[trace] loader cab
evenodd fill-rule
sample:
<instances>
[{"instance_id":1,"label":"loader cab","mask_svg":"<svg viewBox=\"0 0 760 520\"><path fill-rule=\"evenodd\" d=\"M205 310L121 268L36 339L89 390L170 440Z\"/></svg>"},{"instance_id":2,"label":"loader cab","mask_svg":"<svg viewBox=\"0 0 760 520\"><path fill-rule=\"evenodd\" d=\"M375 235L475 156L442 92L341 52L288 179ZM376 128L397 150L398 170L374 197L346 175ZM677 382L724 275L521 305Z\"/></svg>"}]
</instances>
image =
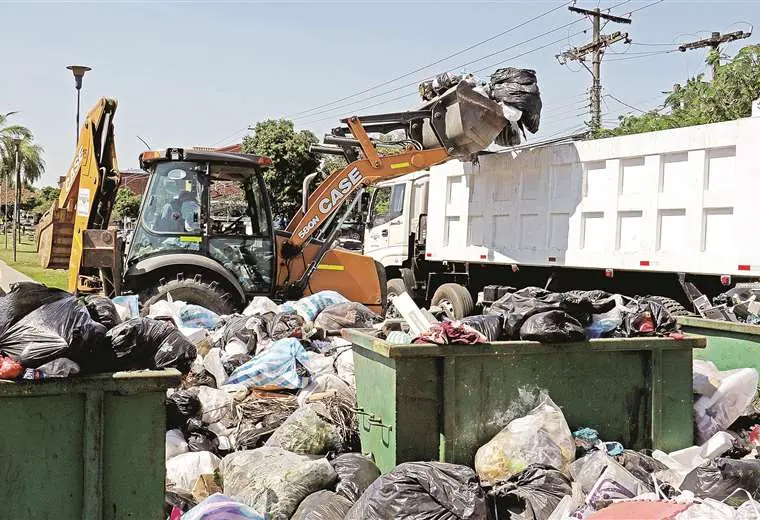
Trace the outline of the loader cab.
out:
<instances>
[{"instance_id":1,"label":"loader cab","mask_svg":"<svg viewBox=\"0 0 760 520\"><path fill-rule=\"evenodd\" d=\"M271 213L261 169L271 163L270 159L258 156L174 148L158 152L145 152L140 156L141 167L150 173L150 179L142 200L139 217L125 257L126 281L132 290L141 294L163 291L157 286L172 280L197 279L200 286L219 288L237 308L255 294L272 294L274 267L274 243ZM173 299L190 299L175 287ZM205 305L216 312L229 310L222 305ZM203 290L192 292L196 297Z\"/></svg>"}]
</instances>

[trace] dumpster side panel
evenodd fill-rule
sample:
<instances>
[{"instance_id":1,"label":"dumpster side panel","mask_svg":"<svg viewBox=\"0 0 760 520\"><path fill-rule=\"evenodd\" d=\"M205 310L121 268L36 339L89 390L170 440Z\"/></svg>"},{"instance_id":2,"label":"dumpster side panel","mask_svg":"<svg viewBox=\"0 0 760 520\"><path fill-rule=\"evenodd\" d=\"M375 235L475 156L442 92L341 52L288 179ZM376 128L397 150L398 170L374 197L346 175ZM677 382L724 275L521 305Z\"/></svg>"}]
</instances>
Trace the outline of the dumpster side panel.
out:
<instances>
[{"instance_id":1,"label":"dumpster side panel","mask_svg":"<svg viewBox=\"0 0 760 520\"><path fill-rule=\"evenodd\" d=\"M423 460L438 460L441 454L440 422L441 418L441 388L440 366L443 360L439 358L408 358L396 360L398 369L397 374L398 390L396 410L397 416L398 432L396 436L398 461Z\"/></svg>"},{"instance_id":2,"label":"dumpster side panel","mask_svg":"<svg viewBox=\"0 0 760 520\"><path fill-rule=\"evenodd\" d=\"M0 461L0 517L11 519L57 520L81 518L83 503L83 484L84 474L82 462L83 452L84 394L22 398L0 398L0 422L3 426L3 438Z\"/></svg>"},{"instance_id":3,"label":"dumpster side panel","mask_svg":"<svg viewBox=\"0 0 760 520\"><path fill-rule=\"evenodd\" d=\"M132 395L106 394L104 406L104 437L103 464L105 469L103 480L103 518L114 520L140 519L161 520L164 502L165 466L154 462L165 460L165 413L163 392L152 392Z\"/></svg>"},{"instance_id":4,"label":"dumpster side panel","mask_svg":"<svg viewBox=\"0 0 760 520\"><path fill-rule=\"evenodd\" d=\"M666 452L678 450L693 444L693 417L691 352L687 350L663 350L660 355L657 351L653 351L654 358L652 404L653 411L652 416L652 446ZM695 353L703 349L694 349ZM660 378L659 383L657 379L658 373Z\"/></svg>"},{"instance_id":5,"label":"dumpster side panel","mask_svg":"<svg viewBox=\"0 0 760 520\"><path fill-rule=\"evenodd\" d=\"M590 426L598 430L601 438L609 441L617 440L627 447L640 448L651 447L650 435L645 418L649 416L649 395L650 353L646 351L620 352L594 352L592 362L587 354L576 352L567 354L558 349L555 355L508 355L497 358L480 356L450 358L445 366L445 388L456 390L447 394L448 400L444 403L448 461L472 466L477 448L487 442L506 425L505 414L521 389L535 387L547 390L552 399L560 406L571 429Z\"/></svg>"},{"instance_id":6,"label":"dumpster side panel","mask_svg":"<svg viewBox=\"0 0 760 520\"><path fill-rule=\"evenodd\" d=\"M684 330L690 333L704 335L708 337L707 349L694 349L694 358L712 361L721 370L728 370L751 367L760 371L760 335L751 335L725 331L688 327Z\"/></svg>"}]
</instances>

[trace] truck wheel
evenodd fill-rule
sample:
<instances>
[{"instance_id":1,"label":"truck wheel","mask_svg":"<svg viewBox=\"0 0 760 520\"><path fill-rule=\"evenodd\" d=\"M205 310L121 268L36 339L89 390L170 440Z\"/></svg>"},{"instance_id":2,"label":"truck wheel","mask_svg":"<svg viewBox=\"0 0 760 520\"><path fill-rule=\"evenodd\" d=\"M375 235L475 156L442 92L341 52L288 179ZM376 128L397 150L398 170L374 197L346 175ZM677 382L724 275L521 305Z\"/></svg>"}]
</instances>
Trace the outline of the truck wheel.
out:
<instances>
[{"instance_id":1,"label":"truck wheel","mask_svg":"<svg viewBox=\"0 0 760 520\"><path fill-rule=\"evenodd\" d=\"M178 300L204 307L219 315L227 315L235 312L235 307L230 293L226 291L224 287L215 282L204 281L199 275L192 278L179 278L168 281L162 280L157 289L148 296L141 299L142 306L141 315L147 315L151 305L161 300L167 300L167 294L171 294L172 300Z\"/></svg>"},{"instance_id":2,"label":"truck wheel","mask_svg":"<svg viewBox=\"0 0 760 520\"><path fill-rule=\"evenodd\" d=\"M407 291L404 281L400 278L389 279L387 283L387 303L386 318L399 318L401 317L395 308L392 303L392 299L397 296Z\"/></svg>"},{"instance_id":3,"label":"truck wheel","mask_svg":"<svg viewBox=\"0 0 760 520\"><path fill-rule=\"evenodd\" d=\"M447 283L440 286L435 292L431 302L432 305L442 308L448 317L452 319L460 319L470 315L474 309L474 305L472 297L468 290L461 285L454 283Z\"/></svg>"},{"instance_id":4,"label":"truck wheel","mask_svg":"<svg viewBox=\"0 0 760 520\"><path fill-rule=\"evenodd\" d=\"M670 315L674 317L685 316L695 316L694 313L689 311L684 307L677 301L673 299L667 297L661 296L650 296L646 297L659 303L668 311Z\"/></svg>"}]
</instances>

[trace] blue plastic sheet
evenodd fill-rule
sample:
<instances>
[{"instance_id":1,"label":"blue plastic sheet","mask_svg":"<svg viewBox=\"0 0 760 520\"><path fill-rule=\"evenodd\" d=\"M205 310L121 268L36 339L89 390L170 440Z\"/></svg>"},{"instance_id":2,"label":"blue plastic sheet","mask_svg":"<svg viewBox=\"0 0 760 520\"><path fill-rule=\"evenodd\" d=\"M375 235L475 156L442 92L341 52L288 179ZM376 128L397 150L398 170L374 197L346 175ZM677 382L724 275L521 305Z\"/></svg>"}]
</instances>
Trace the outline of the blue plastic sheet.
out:
<instances>
[{"instance_id":1,"label":"blue plastic sheet","mask_svg":"<svg viewBox=\"0 0 760 520\"><path fill-rule=\"evenodd\" d=\"M266 349L247 362L236 369L227 380L225 384L241 384L251 387L257 387L272 386L287 389L299 389L307 386L310 377L299 375L297 363L299 363L304 367L308 366L309 359L305 350L299 341L293 338L286 338L274 342Z\"/></svg>"},{"instance_id":2,"label":"blue plastic sheet","mask_svg":"<svg viewBox=\"0 0 760 520\"><path fill-rule=\"evenodd\" d=\"M295 312L310 321L314 321L321 311L332 305L349 302L348 300L339 293L335 291L321 291L305 297L295 302L286 302L280 306L282 312Z\"/></svg>"}]
</instances>

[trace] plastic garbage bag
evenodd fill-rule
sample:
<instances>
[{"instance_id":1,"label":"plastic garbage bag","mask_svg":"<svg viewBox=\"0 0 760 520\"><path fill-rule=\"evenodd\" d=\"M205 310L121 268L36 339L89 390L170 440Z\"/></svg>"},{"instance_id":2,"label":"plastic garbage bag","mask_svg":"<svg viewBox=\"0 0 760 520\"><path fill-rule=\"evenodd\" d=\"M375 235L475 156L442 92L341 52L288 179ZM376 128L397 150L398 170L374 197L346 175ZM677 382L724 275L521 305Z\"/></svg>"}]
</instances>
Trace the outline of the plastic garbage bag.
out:
<instances>
[{"instance_id":1,"label":"plastic garbage bag","mask_svg":"<svg viewBox=\"0 0 760 520\"><path fill-rule=\"evenodd\" d=\"M177 455L166 461L166 477L167 485L171 485L184 491L191 492L199 476L203 474L213 474L219 466L221 461L217 456L210 452L204 451L190 452Z\"/></svg>"},{"instance_id":2,"label":"plastic garbage bag","mask_svg":"<svg viewBox=\"0 0 760 520\"><path fill-rule=\"evenodd\" d=\"M336 375L336 370L334 366L335 360L333 356L310 351L308 351L307 354L308 361L306 367L312 378L324 375Z\"/></svg>"},{"instance_id":3,"label":"plastic garbage bag","mask_svg":"<svg viewBox=\"0 0 760 520\"><path fill-rule=\"evenodd\" d=\"M180 429L172 429L166 432L165 449L165 460L168 460L178 455L189 452L189 447L184 435Z\"/></svg>"},{"instance_id":4,"label":"plastic garbage bag","mask_svg":"<svg viewBox=\"0 0 760 520\"><path fill-rule=\"evenodd\" d=\"M170 520L176 520L181 519L182 512L186 512L196 506L196 502L191 492L177 489L168 490L168 488L165 493L164 510L164 515Z\"/></svg>"},{"instance_id":5,"label":"plastic garbage bag","mask_svg":"<svg viewBox=\"0 0 760 520\"><path fill-rule=\"evenodd\" d=\"M299 373L298 364L304 367L308 364L308 358L305 350L299 341L293 338L287 338L272 343L269 348L235 370L227 380L227 384L244 384L249 387L271 387L289 389L299 389L305 387L308 383L308 375Z\"/></svg>"},{"instance_id":6,"label":"plastic garbage bag","mask_svg":"<svg viewBox=\"0 0 760 520\"><path fill-rule=\"evenodd\" d=\"M587 495L593 488L599 478L609 463L611 459L604 451L596 450L576 460L571 464L570 473L572 480L580 486L583 493Z\"/></svg>"},{"instance_id":7,"label":"plastic garbage bag","mask_svg":"<svg viewBox=\"0 0 760 520\"><path fill-rule=\"evenodd\" d=\"M278 427L264 445L271 447L277 447L300 454L323 455L340 448L341 444L340 434L336 427L319 416L312 405L305 405L291 414L282 425Z\"/></svg>"},{"instance_id":8,"label":"plastic garbage bag","mask_svg":"<svg viewBox=\"0 0 760 520\"><path fill-rule=\"evenodd\" d=\"M645 336L670 333L678 329L677 321L670 314L661 303L655 300L646 298L641 298L626 304L627 313L624 316L620 328L626 337Z\"/></svg>"},{"instance_id":9,"label":"plastic garbage bag","mask_svg":"<svg viewBox=\"0 0 760 520\"><path fill-rule=\"evenodd\" d=\"M333 392L339 394L352 396L355 401L355 391L344 381L337 376L332 374L318 376L312 379L310 383L303 389L299 392L297 397L299 406L304 406L312 395L317 394Z\"/></svg>"},{"instance_id":10,"label":"plastic garbage bag","mask_svg":"<svg viewBox=\"0 0 760 520\"><path fill-rule=\"evenodd\" d=\"M167 397L165 402L167 417L167 428L184 428L189 419L200 416L202 412L202 407L201 402L198 397L198 390L193 389L193 391L187 390L177 390Z\"/></svg>"},{"instance_id":11,"label":"plastic garbage bag","mask_svg":"<svg viewBox=\"0 0 760 520\"><path fill-rule=\"evenodd\" d=\"M571 483L569 478L552 467L539 464L532 464L523 471L511 477L508 481L495 485L489 493L494 499L494 504L497 514L497 518L508 518L512 520L544 520L550 516L563 497L572 493Z\"/></svg>"},{"instance_id":12,"label":"plastic garbage bag","mask_svg":"<svg viewBox=\"0 0 760 520\"><path fill-rule=\"evenodd\" d=\"M634 476L649 486L653 490L651 478L651 474L668 469L665 465L651 457L640 452L629 450L625 450L622 455L616 456L615 460Z\"/></svg>"},{"instance_id":13,"label":"plastic garbage bag","mask_svg":"<svg viewBox=\"0 0 760 520\"><path fill-rule=\"evenodd\" d=\"M214 346L227 349L226 346L233 341L236 340L245 345L244 353L251 353L255 352L257 339L255 334L255 330L247 327L250 317L242 315L236 314L235 315L223 316L219 318L216 329L213 336L213 342Z\"/></svg>"},{"instance_id":14,"label":"plastic garbage bag","mask_svg":"<svg viewBox=\"0 0 760 520\"><path fill-rule=\"evenodd\" d=\"M355 369L353 351L350 346L339 351L336 355L334 364L338 377L339 377L353 388L355 388Z\"/></svg>"},{"instance_id":15,"label":"plastic garbage bag","mask_svg":"<svg viewBox=\"0 0 760 520\"><path fill-rule=\"evenodd\" d=\"M187 434L187 445L190 452L199 452L203 451L216 452L219 446L219 441L216 434L211 431L207 428L201 425L192 424L188 423Z\"/></svg>"},{"instance_id":16,"label":"plastic garbage bag","mask_svg":"<svg viewBox=\"0 0 760 520\"><path fill-rule=\"evenodd\" d=\"M515 107L523 112L519 122L523 125L532 133L536 133L539 128L542 104L535 71L528 69L519 69L508 67L498 69L491 75L489 84L491 92L490 97L495 100Z\"/></svg>"},{"instance_id":17,"label":"plastic garbage bag","mask_svg":"<svg viewBox=\"0 0 760 520\"><path fill-rule=\"evenodd\" d=\"M718 388L712 396L702 396L694 402L694 411L696 427L698 435L698 441L701 445L718 432L724 430L746 411L757 394L758 382L758 371L753 368L744 368L720 373L720 383Z\"/></svg>"},{"instance_id":18,"label":"plastic garbage bag","mask_svg":"<svg viewBox=\"0 0 760 520\"><path fill-rule=\"evenodd\" d=\"M381 520L486 520L486 508L485 495L473 470L465 466L436 462L411 462L398 465L395 469L375 480L352 507L344 520L362 520L371 518Z\"/></svg>"},{"instance_id":19,"label":"plastic garbage bag","mask_svg":"<svg viewBox=\"0 0 760 520\"><path fill-rule=\"evenodd\" d=\"M26 368L35 368L57 358L66 357L81 363L88 362L87 366L92 369L103 368L97 366L103 357L107 357L110 353L106 347L105 335L106 331L104 326L92 320L86 308L78 302L74 296L70 295L42 305L14 323L0 337L0 352L13 358ZM13 292L4 298L12 298ZM45 299L44 295L39 297Z\"/></svg>"},{"instance_id":20,"label":"plastic garbage bag","mask_svg":"<svg viewBox=\"0 0 760 520\"><path fill-rule=\"evenodd\" d=\"M71 298L71 294L59 289L49 288L41 284L30 282L20 282L11 285L10 290L6 295L0 297L0 338L4 335L8 328L33 311L44 305L66 298Z\"/></svg>"},{"instance_id":21,"label":"plastic garbage bag","mask_svg":"<svg viewBox=\"0 0 760 520\"><path fill-rule=\"evenodd\" d=\"M326 459L307 455L299 455L279 448L264 447L252 450L234 452L223 459L220 468L224 481L224 493L248 505L270 520L288 520L293 514L302 500L312 493L329 487L335 482L337 475L330 464Z\"/></svg>"},{"instance_id":22,"label":"plastic garbage bag","mask_svg":"<svg viewBox=\"0 0 760 520\"><path fill-rule=\"evenodd\" d=\"M38 367L38 371L43 378L64 378L79 374L81 369L79 365L73 361L66 358L59 358Z\"/></svg>"},{"instance_id":23,"label":"plastic garbage bag","mask_svg":"<svg viewBox=\"0 0 760 520\"><path fill-rule=\"evenodd\" d=\"M619 464L614 459L610 458L606 466L586 497L586 503L596 509L600 509L604 503L610 500L634 498L650 491L646 484L638 479Z\"/></svg>"},{"instance_id":24,"label":"plastic garbage bag","mask_svg":"<svg viewBox=\"0 0 760 520\"><path fill-rule=\"evenodd\" d=\"M279 306L267 297L259 296L255 296L244 310L242 314L248 317L256 315L271 313L279 313L280 309Z\"/></svg>"},{"instance_id":25,"label":"plastic garbage bag","mask_svg":"<svg viewBox=\"0 0 760 520\"><path fill-rule=\"evenodd\" d=\"M314 326L327 330L339 330L345 328L370 328L376 323L382 321L382 318L362 304L354 302L346 302L330 305L321 311L314 321Z\"/></svg>"},{"instance_id":26,"label":"plastic garbage bag","mask_svg":"<svg viewBox=\"0 0 760 520\"><path fill-rule=\"evenodd\" d=\"M180 307L179 316L183 327L194 328L199 328L212 330L216 328L219 317L216 313L202 306L198 305L186 303Z\"/></svg>"},{"instance_id":27,"label":"plastic garbage bag","mask_svg":"<svg viewBox=\"0 0 760 520\"><path fill-rule=\"evenodd\" d=\"M92 319L101 324L108 330L119 324L122 321L114 304L111 300L105 297L96 295L89 295L84 298L85 305Z\"/></svg>"},{"instance_id":28,"label":"plastic garbage bag","mask_svg":"<svg viewBox=\"0 0 760 520\"><path fill-rule=\"evenodd\" d=\"M746 490L754 500L760 500L760 459L735 460L726 458L718 458L698 467L685 476L680 489L691 491L699 498L711 498L719 501L723 501L730 496L739 488ZM743 502L748 498L746 494L737 494L732 497L735 502L729 505L737 505Z\"/></svg>"},{"instance_id":29,"label":"plastic garbage bag","mask_svg":"<svg viewBox=\"0 0 760 520\"><path fill-rule=\"evenodd\" d=\"M183 520L265 520L263 516L259 515L255 510L227 496L220 493L215 493L185 513L181 518Z\"/></svg>"},{"instance_id":30,"label":"plastic garbage bag","mask_svg":"<svg viewBox=\"0 0 760 520\"><path fill-rule=\"evenodd\" d=\"M338 475L338 482L335 489L336 493L346 498L352 503L356 502L359 498L374 481L380 477L381 473L371 458L359 453L347 453L338 456L330 462Z\"/></svg>"},{"instance_id":31,"label":"plastic garbage bag","mask_svg":"<svg viewBox=\"0 0 760 520\"><path fill-rule=\"evenodd\" d=\"M348 302L348 300L339 293L335 291L325 290L305 297L295 302L286 302L280 306L281 312L294 312L298 314L308 321L313 322L320 313L328 307L335 304Z\"/></svg>"},{"instance_id":32,"label":"plastic garbage bag","mask_svg":"<svg viewBox=\"0 0 760 520\"><path fill-rule=\"evenodd\" d=\"M107 335L117 359L117 367L124 370L154 368L152 369L175 368L183 373L187 373L196 357L196 347L169 323L147 318L133 318L109 330Z\"/></svg>"},{"instance_id":33,"label":"plastic garbage bag","mask_svg":"<svg viewBox=\"0 0 760 520\"><path fill-rule=\"evenodd\" d=\"M252 356L248 354L236 354L230 356L223 360L222 364L224 370L227 375L232 374L236 369L252 359Z\"/></svg>"},{"instance_id":34,"label":"plastic garbage bag","mask_svg":"<svg viewBox=\"0 0 760 520\"><path fill-rule=\"evenodd\" d=\"M693 369L692 373L693 389L694 394L706 396L710 397L715 393L720 385L720 371L712 361L693 359Z\"/></svg>"},{"instance_id":35,"label":"plastic garbage bag","mask_svg":"<svg viewBox=\"0 0 760 520\"><path fill-rule=\"evenodd\" d=\"M575 455L575 444L570 430L560 409L549 397L545 396L542 402L524 417L513 420L500 432L486 444L478 449L475 456L475 468L482 481L489 483L506 480L525 469L531 464L545 464L553 467L568 475Z\"/></svg>"},{"instance_id":36,"label":"plastic garbage bag","mask_svg":"<svg viewBox=\"0 0 760 520\"><path fill-rule=\"evenodd\" d=\"M215 380L217 388L223 386L227 378L227 375L220 357L220 349L216 348L212 348L203 358L203 364L204 368L207 372L211 373Z\"/></svg>"},{"instance_id":37,"label":"plastic garbage bag","mask_svg":"<svg viewBox=\"0 0 760 520\"><path fill-rule=\"evenodd\" d=\"M0 379L6 379L10 380L15 379L23 374L25 368L19 363L10 357L0 355Z\"/></svg>"},{"instance_id":38,"label":"plastic garbage bag","mask_svg":"<svg viewBox=\"0 0 760 520\"><path fill-rule=\"evenodd\" d=\"M232 412L233 396L224 390L213 388L206 386L199 387L197 396L201 404L202 414L202 422L209 424L216 423L227 417L232 417Z\"/></svg>"},{"instance_id":39,"label":"plastic garbage bag","mask_svg":"<svg viewBox=\"0 0 760 520\"><path fill-rule=\"evenodd\" d=\"M466 324L484 335L488 342L497 341L501 336L502 329L501 326L501 317L494 315L477 315L460 319L461 323Z\"/></svg>"},{"instance_id":40,"label":"plastic garbage bag","mask_svg":"<svg viewBox=\"0 0 760 520\"><path fill-rule=\"evenodd\" d=\"M583 341L586 339L584 330L580 323L574 318L565 312L560 310L554 310L542 313L535 314L527 318L520 329L520 339L528 341L538 341L544 343L555 343Z\"/></svg>"},{"instance_id":41,"label":"plastic garbage bag","mask_svg":"<svg viewBox=\"0 0 760 520\"><path fill-rule=\"evenodd\" d=\"M748 500L736 509L736 520L760 520L760 503L754 500Z\"/></svg>"},{"instance_id":42,"label":"plastic garbage bag","mask_svg":"<svg viewBox=\"0 0 760 520\"><path fill-rule=\"evenodd\" d=\"M125 295L121 296L116 296L112 298L112 301L115 305L124 307L128 310L128 314L125 316L120 313L120 317L122 322L134 317L139 317L140 314L139 309L139 299L138 295Z\"/></svg>"},{"instance_id":43,"label":"plastic garbage bag","mask_svg":"<svg viewBox=\"0 0 760 520\"><path fill-rule=\"evenodd\" d=\"M605 313L599 314L592 314L590 323L586 326L586 334L589 339L604 337L615 331L622 324L625 308L622 296L616 294L614 297L617 304L615 308Z\"/></svg>"},{"instance_id":44,"label":"plastic garbage bag","mask_svg":"<svg viewBox=\"0 0 760 520\"><path fill-rule=\"evenodd\" d=\"M323 490L311 494L304 499L300 504L290 520L343 520L346 514L353 504L344 497L337 494L331 491Z\"/></svg>"},{"instance_id":45,"label":"plastic garbage bag","mask_svg":"<svg viewBox=\"0 0 760 520\"><path fill-rule=\"evenodd\" d=\"M687 509L674 516L674 520L737 520L737 513L734 508L719 501L710 499L694 503Z\"/></svg>"}]
</instances>

